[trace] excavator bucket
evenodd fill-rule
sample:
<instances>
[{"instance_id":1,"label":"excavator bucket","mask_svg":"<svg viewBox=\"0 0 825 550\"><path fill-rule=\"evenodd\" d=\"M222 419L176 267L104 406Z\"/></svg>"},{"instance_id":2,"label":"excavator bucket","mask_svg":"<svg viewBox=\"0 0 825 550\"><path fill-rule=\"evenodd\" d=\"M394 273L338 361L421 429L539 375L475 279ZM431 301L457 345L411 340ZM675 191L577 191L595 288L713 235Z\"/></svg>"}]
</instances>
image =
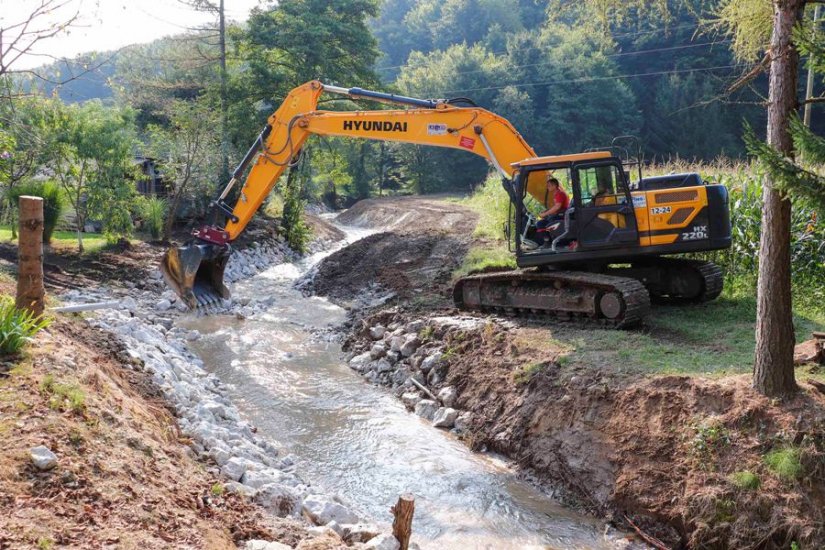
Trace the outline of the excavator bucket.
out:
<instances>
[{"instance_id":1,"label":"excavator bucket","mask_svg":"<svg viewBox=\"0 0 825 550\"><path fill-rule=\"evenodd\" d=\"M229 257L230 247L201 242L190 242L183 246L169 249L162 259L161 270L166 281L181 299L192 309L219 303L222 299L230 298L230 293L223 280L225 270Z\"/></svg>"}]
</instances>

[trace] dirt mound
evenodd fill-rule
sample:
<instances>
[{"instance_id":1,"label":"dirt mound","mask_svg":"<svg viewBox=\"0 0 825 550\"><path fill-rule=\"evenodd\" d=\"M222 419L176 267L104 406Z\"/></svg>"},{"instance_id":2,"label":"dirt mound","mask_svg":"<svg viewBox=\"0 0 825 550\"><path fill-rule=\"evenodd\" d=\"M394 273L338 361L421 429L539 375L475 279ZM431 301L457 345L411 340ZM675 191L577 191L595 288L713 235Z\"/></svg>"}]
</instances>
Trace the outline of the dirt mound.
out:
<instances>
[{"instance_id":1,"label":"dirt mound","mask_svg":"<svg viewBox=\"0 0 825 550\"><path fill-rule=\"evenodd\" d=\"M390 230L397 233L416 233L438 231L469 237L475 226L477 219L477 214L452 202L445 200L446 197L430 197L413 196L409 197L394 197L370 199L360 201L338 216L337 221L342 224L357 227Z\"/></svg>"},{"instance_id":2,"label":"dirt mound","mask_svg":"<svg viewBox=\"0 0 825 550\"><path fill-rule=\"evenodd\" d=\"M339 303L350 302L361 297L368 291L379 293L391 291L401 298L408 299L415 296L436 300L448 305L451 288L452 271L459 265L466 250L466 243L447 234L402 235L395 233L379 233L364 238L340 250L324 259L303 286L305 291L330 298Z\"/></svg>"}]
</instances>

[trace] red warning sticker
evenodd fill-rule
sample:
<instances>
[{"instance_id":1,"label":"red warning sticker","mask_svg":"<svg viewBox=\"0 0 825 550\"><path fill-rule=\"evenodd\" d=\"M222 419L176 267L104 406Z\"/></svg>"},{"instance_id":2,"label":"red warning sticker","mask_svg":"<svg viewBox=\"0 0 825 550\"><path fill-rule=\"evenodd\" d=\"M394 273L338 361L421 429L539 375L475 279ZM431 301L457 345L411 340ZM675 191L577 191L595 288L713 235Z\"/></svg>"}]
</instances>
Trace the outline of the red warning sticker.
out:
<instances>
[{"instance_id":1,"label":"red warning sticker","mask_svg":"<svg viewBox=\"0 0 825 550\"><path fill-rule=\"evenodd\" d=\"M474 147L475 143L475 139L469 137L463 136L460 138L459 145L462 147L472 150Z\"/></svg>"}]
</instances>

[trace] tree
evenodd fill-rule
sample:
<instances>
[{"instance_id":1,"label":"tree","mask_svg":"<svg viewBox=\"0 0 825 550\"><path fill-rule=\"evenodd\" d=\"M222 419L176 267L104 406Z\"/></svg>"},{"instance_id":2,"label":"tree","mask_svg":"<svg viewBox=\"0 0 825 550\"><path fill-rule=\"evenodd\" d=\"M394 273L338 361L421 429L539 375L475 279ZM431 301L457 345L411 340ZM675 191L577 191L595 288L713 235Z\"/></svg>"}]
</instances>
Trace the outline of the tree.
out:
<instances>
[{"instance_id":1,"label":"tree","mask_svg":"<svg viewBox=\"0 0 825 550\"><path fill-rule=\"evenodd\" d=\"M213 180L219 169L216 159L220 159L220 141L214 130L215 125L219 123L219 119L209 107L201 102L187 102L179 100L171 104L167 111L167 115L171 123L169 128L154 126L150 128L149 150L152 155L160 159L165 177L171 183L173 188L163 232L163 240L169 240L183 200L187 197L195 198L209 195L214 187Z\"/></svg>"},{"instance_id":2,"label":"tree","mask_svg":"<svg viewBox=\"0 0 825 550\"><path fill-rule=\"evenodd\" d=\"M53 154L52 168L76 214L76 229L80 253L84 251L82 236L87 221L95 217L103 221L104 232L113 237L131 232L131 209L135 192L133 183L137 169L133 161L133 148L136 143L134 123L134 113L131 109L105 108L100 102L92 101L82 105L58 106L53 116L54 137L50 145Z\"/></svg>"}]
</instances>

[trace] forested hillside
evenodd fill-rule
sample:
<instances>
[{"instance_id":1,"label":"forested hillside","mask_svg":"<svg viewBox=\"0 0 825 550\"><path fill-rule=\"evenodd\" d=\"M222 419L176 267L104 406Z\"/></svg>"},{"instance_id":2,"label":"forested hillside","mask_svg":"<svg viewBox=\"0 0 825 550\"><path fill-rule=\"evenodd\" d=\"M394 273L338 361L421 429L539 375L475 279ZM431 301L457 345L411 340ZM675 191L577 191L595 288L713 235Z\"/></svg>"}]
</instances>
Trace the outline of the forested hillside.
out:
<instances>
[{"instance_id":1,"label":"forested hillside","mask_svg":"<svg viewBox=\"0 0 825 550\"><path fill-rule=\"evenodd\" d=\"M720 156L740 157L745 153L741 136L744 119L761 129L766 85L764 77L728 94L728 87L751 66L733 58L729 38L711 24L715 7L673 2L667 10L613 10L608 4L526 0L383 0L338 0L334 2L295 0L273 9L256 9L245 23L229 26L227 47L226 132L229 166L239 159L272 110L291 87L314 78L340 85L389 90L426 98L464 97L509 119L540 154L572 152L610 144L615 136L631 135L640 138L647 160L710 160ZM221 107L220 53L213 33L208 29L81 60L72 67L53 65L45 73L64 76L92 64L95 70L58 88L46 82L45 93L56 91L64 101L83 101L96 97L135 109L138 128L149 151L152 133L169 126L175 101L195 102L196 108L214 112ZM306 150L313 163L301 171L305 197L342 203L388 191L424 192L470 189L486 177L485 162L460 152L394 144L314 139ZM323 104L327 109L353 109L353 103L339 100Z\"/></svg>"}]
</instances>

